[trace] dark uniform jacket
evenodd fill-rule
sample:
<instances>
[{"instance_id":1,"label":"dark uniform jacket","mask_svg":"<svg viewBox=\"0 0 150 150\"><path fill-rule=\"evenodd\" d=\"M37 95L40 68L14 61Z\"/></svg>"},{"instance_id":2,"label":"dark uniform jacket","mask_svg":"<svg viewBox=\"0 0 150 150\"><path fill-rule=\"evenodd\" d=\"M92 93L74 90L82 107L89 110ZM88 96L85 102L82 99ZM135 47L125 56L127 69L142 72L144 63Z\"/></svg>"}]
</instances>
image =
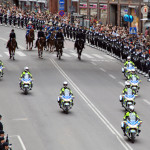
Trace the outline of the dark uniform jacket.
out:
<instances>
[{"instance_id":1,"label":"dark uniform jacket","mask_svg":"<svg viewBox=\"0 0 150 150\"><path fill-rule=\"evenodd\" d=\"M43 31L39 31L38 34L38 38L43 37L44 37L44 32Z\"/></svg>"},{"instance_id":2,"label":"dark uniform jacket","mask_svg":"<svg viewBox=\"0 0 150 150\"><path fill-rule=\"evenodd\" d=\"M10 37L9 35L11 41L12 38L16 38L16 34L14 33L10 33Z\"/></svg>"}]
</instances>

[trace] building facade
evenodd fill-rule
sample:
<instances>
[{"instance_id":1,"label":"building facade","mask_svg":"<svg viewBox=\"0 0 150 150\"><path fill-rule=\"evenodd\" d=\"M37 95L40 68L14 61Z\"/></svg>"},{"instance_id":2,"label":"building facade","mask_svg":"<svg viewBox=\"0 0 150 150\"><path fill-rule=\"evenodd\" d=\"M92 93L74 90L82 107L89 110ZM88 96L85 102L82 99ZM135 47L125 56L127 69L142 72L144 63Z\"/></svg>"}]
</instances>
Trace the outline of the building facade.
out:
<instances>
[{"instance_id":1,"label":"building facade","mask_svg":"<svg viewBox=\"0 0 150 150\"><path fill-rule=\"evenodd\" d=\"M92 20L90 19L95 18L98 20L100 19L103 24L109 24L121 26L127 26L136 27L141 31L143 27L143 22L140 20L144 17L143 16L141 12L141 9L146 3L147 5L146 0L79 0L79 13L87 16L87 19ZM130 23L125 22L123 18L125 14L128 14L133 16L134 17L134 21L130 24ZM148 3L149 0L147 0Z\"/></svg>"}]
</instances>

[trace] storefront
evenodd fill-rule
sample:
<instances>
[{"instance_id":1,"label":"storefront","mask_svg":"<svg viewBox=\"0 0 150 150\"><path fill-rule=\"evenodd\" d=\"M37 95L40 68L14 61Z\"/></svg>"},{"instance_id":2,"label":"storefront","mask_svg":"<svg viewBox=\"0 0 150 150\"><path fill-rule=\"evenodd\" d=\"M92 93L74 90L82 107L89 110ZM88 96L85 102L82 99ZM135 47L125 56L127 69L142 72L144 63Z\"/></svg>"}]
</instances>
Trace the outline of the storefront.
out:
<instances>
[{"instance_id":1,"label":"storefront","mask_svg":"<svg viewBox=\"0 0 150 150\"><path fill-rule=\"evenodd\" d=\"M87 3L80 3L80 7L79 5L80 10L80 14L83 15L87 15Z\"/></svg>"},{"instance_id":2,"label":"storefront","mask_svg":"<svg viewBox=\"0 0 150 150\"><path fill-rule=\"evenodd\" d=\"M107 19L108 15L107 6L108 8L107 4L100 4L100 19L103 25L106 25L107 23Z\"/></svg>"}]
</instances>

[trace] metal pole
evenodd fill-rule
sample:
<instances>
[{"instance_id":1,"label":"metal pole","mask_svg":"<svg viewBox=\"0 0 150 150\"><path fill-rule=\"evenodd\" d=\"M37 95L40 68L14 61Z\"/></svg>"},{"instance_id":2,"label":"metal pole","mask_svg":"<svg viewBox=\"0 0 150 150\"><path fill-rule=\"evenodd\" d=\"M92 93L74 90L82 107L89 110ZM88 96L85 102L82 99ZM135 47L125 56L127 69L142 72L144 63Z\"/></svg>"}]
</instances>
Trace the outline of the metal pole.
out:
<instances>
[{"instance_id":1,"label":"metal pole","mask_svg":"<svg viewBox=\"0 0 150 150\"><path fill-rule=\"evenodd\" d=\"M98 0L97 5L98 5L97 8L97 19L99 22L100 16L100 4L99 0Z\"/></svg>"},{"instance_id":2,"label":"metal pole","mask_svg":"<svg viewBox=\"0 0 150 150\"><path fill-rule=\"evenodd\" d=\"M89 4L89 0L87 0L87 17L89 20L89 28L90 26L90 15Z\"/></svg>"}]
</instances>

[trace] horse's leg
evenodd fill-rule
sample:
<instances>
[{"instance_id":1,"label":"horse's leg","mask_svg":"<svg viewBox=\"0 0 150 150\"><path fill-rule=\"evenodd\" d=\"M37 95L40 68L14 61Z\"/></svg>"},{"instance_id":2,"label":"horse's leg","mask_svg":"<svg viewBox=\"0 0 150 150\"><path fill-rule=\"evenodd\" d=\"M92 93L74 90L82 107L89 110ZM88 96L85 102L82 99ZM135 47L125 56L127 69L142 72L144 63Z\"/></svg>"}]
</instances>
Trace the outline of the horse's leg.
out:
<instances>
[{"instance_id":1,"label":"horse's leg","mask_svg":"<svg viewBox=\"0 0 150 150\"><path fill-rule=\"evenodd\" d=\"M10 58L8 59L11 59L11 51L9 47L9 52Z\"/></svg>"},{"instance_id":2,"label":"horse's leg","mask_svg":"<svg viewBox=\"0 0 150 150\"><path fill-rule=\"evenodd\" d=\"M14 55L15 57L15 48L13 51L13 60L15 60Z\"/></svg>"}]
</instances>

